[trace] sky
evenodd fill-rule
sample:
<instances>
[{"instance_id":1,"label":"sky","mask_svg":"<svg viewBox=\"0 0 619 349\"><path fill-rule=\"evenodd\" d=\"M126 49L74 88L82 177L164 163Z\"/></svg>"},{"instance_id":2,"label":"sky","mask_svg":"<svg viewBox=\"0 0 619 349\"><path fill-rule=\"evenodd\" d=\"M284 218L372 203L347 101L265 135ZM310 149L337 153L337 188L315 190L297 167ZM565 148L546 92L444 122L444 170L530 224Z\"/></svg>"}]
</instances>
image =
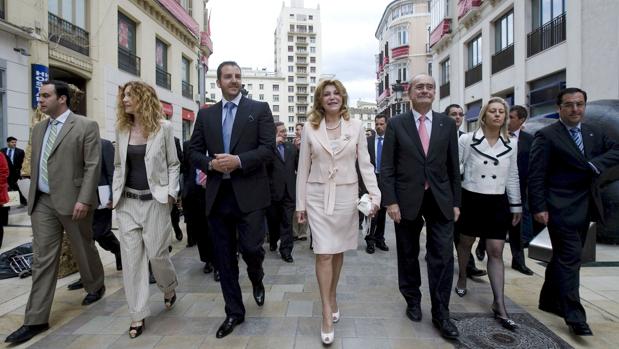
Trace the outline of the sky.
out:
<instances>
[{"instance_id":1,"label":"sky","mask_svg":"<svg viewBox=\"0 0 619 349\"><path fill-rule=\"evenodd\" d=\"M379 51L379 43L374 35L385 8L393 0L304 0L305 8L314 8L320 4L322 45L322 74L335 74L337 79L341 80L346 88L349 96L349 105L354 106L357 100L376 101L376 69L375 56ZM209 69L215 70L218 64L225 60L235 60L243 67L258 69L267 68L268 72L274 70L274 33L283 0L210 0L207 5L211 15L211 36L213 43L213 53L209 59ZM286 0L286 4L290 6L290 0Z\"/></svg>"}]
</instances>

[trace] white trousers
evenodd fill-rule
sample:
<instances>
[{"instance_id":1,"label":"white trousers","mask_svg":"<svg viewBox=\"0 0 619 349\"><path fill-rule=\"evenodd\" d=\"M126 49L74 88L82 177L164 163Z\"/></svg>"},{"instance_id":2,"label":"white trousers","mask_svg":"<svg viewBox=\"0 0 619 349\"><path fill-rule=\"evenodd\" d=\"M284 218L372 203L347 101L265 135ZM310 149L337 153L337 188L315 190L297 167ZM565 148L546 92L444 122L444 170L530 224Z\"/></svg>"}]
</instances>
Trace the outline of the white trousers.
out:
<instances>
[{"instance_id":1,"label":"white trousers","mask_svg":"<svg viewBox=\"0 0 619 349\"><path fill-rule=\"evenodd\" d=\"M150 310L148 306L149 292L149 281L148 262L150 261L151 267L159 288L162 292L172 292L178 285L176 273L170 258L168 247L170 243L172 230L169 205L160 203L155 200L142 201L138 199L122 197L119 202L117 208L117 216L119 224L119 237L122 259L124 288L132 321L139 321L150 315ZM125 191L140 193L136 191L126 188Z\"/></svg>"}]
</instances>

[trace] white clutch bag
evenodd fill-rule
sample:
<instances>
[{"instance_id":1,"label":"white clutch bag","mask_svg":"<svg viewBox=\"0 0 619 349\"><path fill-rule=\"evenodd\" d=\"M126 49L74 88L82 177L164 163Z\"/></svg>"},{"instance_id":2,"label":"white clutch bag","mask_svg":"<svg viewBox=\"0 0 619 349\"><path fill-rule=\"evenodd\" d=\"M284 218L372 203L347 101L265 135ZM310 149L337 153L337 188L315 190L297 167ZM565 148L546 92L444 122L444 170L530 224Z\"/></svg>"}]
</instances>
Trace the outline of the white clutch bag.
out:
<instances>
[{"instance_id":1,"label":"white clutch bag","mask_svg":"<svg viewBox=\"0 0 619 349\"><path fill-rule=\"evenodd\" d=\"M366 216L368 216L370 213L372 209L372 202L368 193L362 195L362 196L358 201L357 206L358 210Z\"/></svg>"}]
</instances>

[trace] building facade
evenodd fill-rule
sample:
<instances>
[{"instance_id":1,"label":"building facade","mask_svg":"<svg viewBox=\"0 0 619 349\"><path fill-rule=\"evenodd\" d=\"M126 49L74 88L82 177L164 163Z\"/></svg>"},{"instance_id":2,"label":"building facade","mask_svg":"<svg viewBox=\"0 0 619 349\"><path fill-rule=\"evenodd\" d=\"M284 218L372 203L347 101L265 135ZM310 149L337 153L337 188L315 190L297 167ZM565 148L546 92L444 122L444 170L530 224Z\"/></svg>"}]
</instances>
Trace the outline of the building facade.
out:
<instances>
[{"instance_id":1,"label":"building facade","mask_svg":"<svg viewBox=\"0 0 619 349\"><path fill-rule=\"evenodd\" d=\"M283 87L288 105L285 113L281 113L280 121L284 121L290 134L294 132L294 127L297 122L305 122L313 101L313 94L321 75L321 32L320 9L319 5L315 8L304 8L304 0L290 0L290 7L283 3L277 22L274 37L274 54L275 72L285 78Z\"/></svg>"},{"instance_id":2,"label":"building facade","mask_svg":"<svg viewBox=\"0 0 619 349\"><path fill-rule=\"evenodd\" d=\"M349 107L349 114L352 119L360 120L366 130L373 129L375 128L374 121L376 114L377 116L376 107L376 103L363 101L359 100L356 105L356 107Z\"/></svg>"},{"instance_id":3,"label":"building facade","mask_svg":"<svg viewBox=\"0 0 619 349\"><path fill-rule=\"evenodd\" d=\"M119 86L130 80L142 80L155 87L166 114L174 124L177 137L184 139L189 137L192 121L202 99L199 90L204 91L204 79L200 79L207 69L208 57L212 51L205 0L113 0L105 1L83 0L4 0L5 17L9 23L30 32L29 42L23 46L31 54L26 58L19 58L21 63L15 73L21 74L19 82L15 85L24 96L14 99L21 109L8 117L7 133L15 133L27 141L28 122L23 125L12 120L28 121L36 106L37 83L48 78L63 80L73 84L86 93L77 111L99 122L102 138L114 139L116 98Z\"/></svg>"},{"instance_id":4,"label":"building facade","mask_svg":"<svg viewBox=\"0 0 619 349\"><path fill-rule=\"evenodd\" d=\"M394 0L386 7L375 33L375 37L379 42L379 52L376 56L377 70L376 74L377 82L377 113L388 116L392 116L410 109L407 93L409 80L416 74L429 73L431 58L428 43L428 30L430 23L430 15L427 0Z\"/></svg>"},{"instance_id":5,"label":"building facade","mask_svg":"<svg viewBox=\"0 0 619 349\"><path fill-rule=\"evenodd\" d=\"M589 93L589 100L619 98L619 65L607 61L619 57L619 33L616 22L616 15L619 11L619 2L608 0L599 0L588 2L565 0L431 0L432 27L430 41L433 58L433 74L439 85L438 96L435 107L440 110L453 102L465 106L466 118L469 129L477 126L477 118L482 104L492 96L504 97L510 105L516 104L527 106L532 117L556 117L555 98L559 90L567 86L581 87Z\"/></svg>"}]
</instances>

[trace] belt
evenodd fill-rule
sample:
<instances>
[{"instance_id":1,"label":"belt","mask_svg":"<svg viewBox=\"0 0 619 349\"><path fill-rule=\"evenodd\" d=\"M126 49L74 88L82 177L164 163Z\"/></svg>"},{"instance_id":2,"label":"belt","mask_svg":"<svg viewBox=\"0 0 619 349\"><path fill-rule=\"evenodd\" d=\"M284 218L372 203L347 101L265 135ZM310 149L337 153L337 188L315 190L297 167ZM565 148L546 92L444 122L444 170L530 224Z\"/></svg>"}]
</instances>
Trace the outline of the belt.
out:
<instances>
[{"instance_id":1,"label":"belt","mask_svg":"<svg viewBox=\"0 0 619 349\"><path fill-rule=\"evenodd\" d=\"M134 199L138 199L142 201L146 201L154 199L153 198L152 193L144 194L139 194L128 192L124 192L123 195L124 197Z\"/></svg>"}]
</instances>

